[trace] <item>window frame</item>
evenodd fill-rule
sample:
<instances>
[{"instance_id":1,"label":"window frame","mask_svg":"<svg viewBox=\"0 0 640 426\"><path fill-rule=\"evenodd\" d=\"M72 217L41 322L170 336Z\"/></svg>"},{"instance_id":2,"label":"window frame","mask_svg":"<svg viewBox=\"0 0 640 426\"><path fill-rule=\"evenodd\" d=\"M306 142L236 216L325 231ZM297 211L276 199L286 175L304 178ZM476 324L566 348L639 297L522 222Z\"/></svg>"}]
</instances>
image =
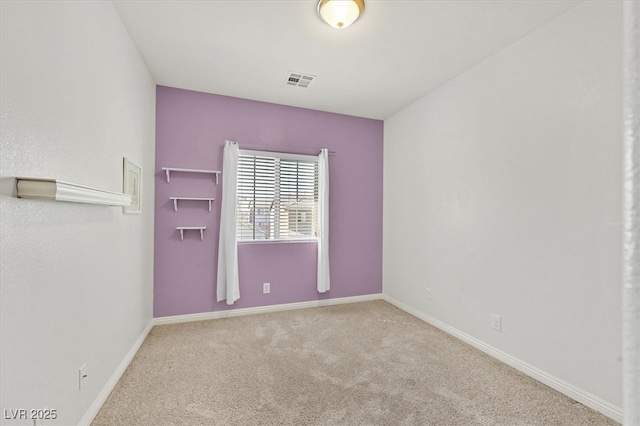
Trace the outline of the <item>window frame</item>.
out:
<instances>
[{"instance_id":1,"label":"window frame","mask_svg":"<svg viewBox=\"0 0 640 426\"><path fill-rule=\"evenodd\" d=\"M316 204L315 207L317 210L318 185L318 156L312 155L297 154L274 151L267 151L247 149L239 149L238 153L239 157L244 156L273 157L281 160L298 161L315 163L315 189L314 200ZM236 223L235 227L236 233L236 240L238 244L261 244L284 243L307 243L312 242L317 243L319 237L317 235L301 238L296 238L244 239L240 239L237 231L238 221L237 213L238 209L238 199L236 199ZM317 211L314 215L317 221ZM239 164L238 169L239 172Z\"/></svg>"}]
</instances>

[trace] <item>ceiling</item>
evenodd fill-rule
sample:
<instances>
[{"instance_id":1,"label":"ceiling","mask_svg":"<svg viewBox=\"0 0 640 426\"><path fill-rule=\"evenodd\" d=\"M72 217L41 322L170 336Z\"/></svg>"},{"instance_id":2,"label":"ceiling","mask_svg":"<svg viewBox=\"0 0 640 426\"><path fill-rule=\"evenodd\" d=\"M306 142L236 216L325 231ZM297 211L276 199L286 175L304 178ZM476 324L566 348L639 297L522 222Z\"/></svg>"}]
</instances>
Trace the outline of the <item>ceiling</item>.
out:
<instances>
[{"instance_id":1,"label":"ceiling","mask_svg":"<svg viewBox=\"0 0 640 426\"><path fill-rule=\"evenodd\" d=\"M576 5L581 1L474 0L366 1L364 15L350 27L340 30L332 28L316 16L316 0L194 1L189 0L157 1L114 0L116 7L157 84L204 92L376 119L384 119ZM286 82L290 70L317 76L307 88L288 86Z\"/></svg>"}]
</instances>

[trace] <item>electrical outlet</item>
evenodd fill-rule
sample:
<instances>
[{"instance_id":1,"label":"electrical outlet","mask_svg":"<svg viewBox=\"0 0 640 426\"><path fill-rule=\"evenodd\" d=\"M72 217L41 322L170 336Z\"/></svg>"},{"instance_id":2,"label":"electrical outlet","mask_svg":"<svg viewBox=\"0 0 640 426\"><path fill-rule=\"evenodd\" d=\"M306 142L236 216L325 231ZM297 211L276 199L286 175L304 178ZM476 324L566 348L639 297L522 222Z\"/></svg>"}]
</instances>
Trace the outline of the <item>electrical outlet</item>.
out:
<instances>
[{"instance_id":1,"label":"electrical outlet","mask_svg":"<svg viewBox=\"0 0 640 426\"><path fill-rule=\"evenodd\" d=\"M78 375L79 390L82 390L85 384L85 380L86 380L88 376L86 368L86 363L79 368Z\"/></svg>"},{"instance_id":2,"label":"electrical outlet","mask_svg":"<svg viewBox=\"0 0 640 426\"><path fill-rule=\"evenodd\" d=\"M492 314L491 317L491 328L497 331L501 332L502 330L501 316L494 314Z\"/></svg>"},{"instance_id":3,"label":"electrical outlet","mask_svg":"<svg viewBox=\"0 0 640 426\"><path fill-rule=\"evenodd\" d=\"M426 295L427 299L432 299L432 289L430 288L426 288Z\"/></svg>"},{"instance_id":4,"label":"electrical outlet","mask_svg":"<svg viewBox=\"0 0 640 426\"><path fill-rule=\"evenodd\" d=\"M270 283L263 283L263 294L267 294L270 293Z\"/></svg>"}]
</instances>

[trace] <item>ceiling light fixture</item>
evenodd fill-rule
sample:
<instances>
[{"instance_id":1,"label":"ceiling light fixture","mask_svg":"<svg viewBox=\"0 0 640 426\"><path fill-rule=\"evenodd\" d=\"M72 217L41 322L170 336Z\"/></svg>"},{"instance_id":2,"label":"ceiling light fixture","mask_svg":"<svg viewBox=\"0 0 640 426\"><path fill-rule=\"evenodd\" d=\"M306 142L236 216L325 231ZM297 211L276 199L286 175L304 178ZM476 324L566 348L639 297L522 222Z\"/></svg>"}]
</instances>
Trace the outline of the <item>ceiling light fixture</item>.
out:
<instances>
[{"instance_id":1,"label":"ceiling light fixture","mask_svg":"<svg viewBox=\"0 0 640 426\"><path fill-rule=\"evenodd\" d=\"M318 15L328 24L335 28L341 29L347 27L357 20L364 10L364 0L319 0L317 6Z\"/></svg>"}]
</instances>

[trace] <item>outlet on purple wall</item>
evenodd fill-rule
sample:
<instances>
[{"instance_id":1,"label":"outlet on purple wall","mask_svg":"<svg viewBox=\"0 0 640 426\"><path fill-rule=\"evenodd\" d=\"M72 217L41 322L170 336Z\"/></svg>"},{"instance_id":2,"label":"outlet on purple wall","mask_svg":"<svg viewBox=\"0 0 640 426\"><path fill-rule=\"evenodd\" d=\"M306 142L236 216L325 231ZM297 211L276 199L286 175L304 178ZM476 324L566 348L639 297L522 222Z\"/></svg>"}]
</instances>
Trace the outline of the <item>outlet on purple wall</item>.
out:
<instances>
[{"instance_id":1,"label":"outlet on purple wall","mask_svg":"<svg viewBox=\"0 0 640 426\"><path fill-rule=\"evenodd\" d=\"M157 86L155 215L154 317L159 317L380 293L382 286L383 121L374 120ZM222 170L222 152L225 140L232 140L246 146L263 146L273 150L314 153L325 147L336 153L330 157L330 241L331 291L323 294L316 292L316 244L312 242L278 243L239 243L240 298L232 307L215 301L221 189L212 176L187 173L172 173L169 184L161 167ZM206 202L199 201L180 201L177 213L170 197L215 197L211 213ZM199 232L186 232L182 241L176 226L207 226L202 240ZM262 284L271 282L271 292L264 295Z\"/></svg>"}]
</instances>

